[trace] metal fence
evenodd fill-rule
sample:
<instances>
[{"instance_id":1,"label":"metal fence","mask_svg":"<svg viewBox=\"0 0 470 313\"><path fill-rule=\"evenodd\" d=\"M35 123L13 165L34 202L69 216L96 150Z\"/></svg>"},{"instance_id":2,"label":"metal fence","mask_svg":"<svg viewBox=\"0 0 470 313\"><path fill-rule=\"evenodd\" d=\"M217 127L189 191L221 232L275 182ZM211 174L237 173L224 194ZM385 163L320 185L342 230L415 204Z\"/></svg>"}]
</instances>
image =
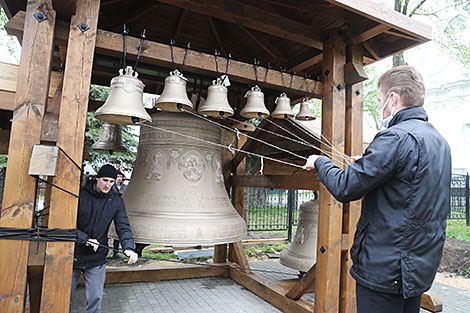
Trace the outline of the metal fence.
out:
<instances>
[{"instance_id":1,"label":"metal fence","mask_svg":"<svg viewBox=\"0 0 470 313\"><path fill-rule=\"evenodd\" d=\"M314 192L309 190L285 190L247 187L245 190L245 202L247 223L249 231L288 231L288 237L291 238L292 226L298 225L299 206L304 202L314 198ZM470 185L469 174L465 175L453 174L451 184L451 197L450 210L448 216L449 219L465 219L467 226L470 226Z\"/></svg>"}]
</instances>

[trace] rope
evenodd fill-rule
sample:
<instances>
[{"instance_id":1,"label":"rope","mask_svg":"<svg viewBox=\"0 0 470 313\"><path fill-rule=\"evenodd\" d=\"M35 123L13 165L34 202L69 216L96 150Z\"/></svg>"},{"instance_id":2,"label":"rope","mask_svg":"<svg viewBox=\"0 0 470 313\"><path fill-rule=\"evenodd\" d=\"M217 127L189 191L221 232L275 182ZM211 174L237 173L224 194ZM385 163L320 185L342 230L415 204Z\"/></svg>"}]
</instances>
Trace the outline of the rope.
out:
<instances>
[{"instance_id":1,"label":"rope","mask_svg":"<svg viewBox=\"0 0 470 313\"><path fill-rule=\"evenodd\" d=\"M202 119L213 124L231 131L235 133L240 134L248 138L259 142L267 145L271 147L290 154L297 157L301 159L307 160L307 158L299 155L295 153L264 141L246 134L242 133L237 130L214 121L194 112L186 110L183 108L181 108L181 111L185 112Z\"/></svg>"},{"instance_id":2,"label":"rope","mask_svg":"<svg viewBox=\"0 0 470 313\"><path fill-rule=\"evenodd\" d=\"M247 151L235 148L230 145L231 146L225 146L225 145L209 141L196 137L189 135L184 134L174 131L166 129L151 125L144 124L139 122L137 125L146 127L154 129L161 131L167 132L172 134L199 141L227 149L232 152L235 151L258 157L270 160L276 162L295 167L303 169L303 166L301 166L297 164L284 161L276 159L266 156Z\"/></svg>"}]
</instances>

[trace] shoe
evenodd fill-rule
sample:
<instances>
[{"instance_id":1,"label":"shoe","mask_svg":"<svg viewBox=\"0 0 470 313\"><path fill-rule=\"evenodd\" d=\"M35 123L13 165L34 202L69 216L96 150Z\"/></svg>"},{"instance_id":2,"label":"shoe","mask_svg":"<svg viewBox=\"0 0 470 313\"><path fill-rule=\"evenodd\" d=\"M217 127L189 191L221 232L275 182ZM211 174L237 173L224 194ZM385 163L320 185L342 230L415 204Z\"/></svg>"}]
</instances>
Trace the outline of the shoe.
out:
<instances>
[{"instance_id":1,"label":"shoe","mask_svg":"<svg viewBox=\"0 0 470 313\"><path fill-rule=\"evenodd\" d=\"M124 260L124 257L119 253L114 253L112 257L112 259L115 259Z\"/></svg>"}]
</instances>

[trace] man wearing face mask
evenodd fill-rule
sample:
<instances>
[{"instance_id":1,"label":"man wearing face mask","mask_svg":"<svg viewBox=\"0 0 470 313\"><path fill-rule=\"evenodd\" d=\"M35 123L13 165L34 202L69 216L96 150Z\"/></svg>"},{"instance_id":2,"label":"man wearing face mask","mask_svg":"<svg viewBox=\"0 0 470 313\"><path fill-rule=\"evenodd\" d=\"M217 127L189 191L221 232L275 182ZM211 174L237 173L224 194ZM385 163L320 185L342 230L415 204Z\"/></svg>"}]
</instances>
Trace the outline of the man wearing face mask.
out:
<instances>
[{"instance_id":1,"label":"man wearing face mask","mask_svg":"<svg viewBox=\"0 0 470 313\"><path fill-rule=\"evenodd\" d=\"M337 200L345 203L363 198L361 214L350 253L353 263L350 273L356 280L357 313L416 313L420 312L421 294L431 287L441 258L445 237L446 220L450 205L451 159L448 143L429 122L423 106L425 89L422 77L412 66L400 66L391 69L380 76L378 83L381 118L385 129L379 132L361 157L343 170L338 167L326 156L311 155L303 168L310 170L316 168L319 180Z\"/></svg>"}]
</instances>

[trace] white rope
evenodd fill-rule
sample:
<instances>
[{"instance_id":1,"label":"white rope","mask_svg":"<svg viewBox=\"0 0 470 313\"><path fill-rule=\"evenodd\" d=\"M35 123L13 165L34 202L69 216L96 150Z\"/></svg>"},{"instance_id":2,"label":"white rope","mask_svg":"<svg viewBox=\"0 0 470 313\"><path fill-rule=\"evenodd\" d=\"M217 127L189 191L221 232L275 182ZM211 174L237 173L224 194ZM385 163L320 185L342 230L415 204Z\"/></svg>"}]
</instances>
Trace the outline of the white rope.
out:
<instances>
[{"instance_id":1,"label":"white rope","mask_svg":"<svg viewBox=\"0 0 470 313\"><path fill-rule=\"evenodd\" d=\"M232 128L216 122L201 115L197 113L190 111L186 110L183 108L181 108L181 111L185 112L202 119L213 124L214 124L231 131L237 134L237 135L240 134L246 137L255 141L257 141L264 144L276 149L290 154L298 158L305 160L307 160L307 158L290 151L277 146L246 134L241 132L237 129L236 130Z\"/></svg>"},{"instance_id":2,"label":"white rope","mask_svg":"<svg viewBox=\"0 0 470 313\"><path fill-rule=\"evenodd\" d=\"M170 133L176 135L191 139L197 140L202 142L220 147L225 148L232 152L236 151L250 155L270 160L276 162L295 167L299 168L304 169L303 166L297 164L284 161L276 159L262 155L239 149L235 148L231 144L228 146L221 144L209 141L196 137L188 135L174 131L151 125L140 123L136 124L138 125L158 130Z\"/></svg>"}]
</instances>

